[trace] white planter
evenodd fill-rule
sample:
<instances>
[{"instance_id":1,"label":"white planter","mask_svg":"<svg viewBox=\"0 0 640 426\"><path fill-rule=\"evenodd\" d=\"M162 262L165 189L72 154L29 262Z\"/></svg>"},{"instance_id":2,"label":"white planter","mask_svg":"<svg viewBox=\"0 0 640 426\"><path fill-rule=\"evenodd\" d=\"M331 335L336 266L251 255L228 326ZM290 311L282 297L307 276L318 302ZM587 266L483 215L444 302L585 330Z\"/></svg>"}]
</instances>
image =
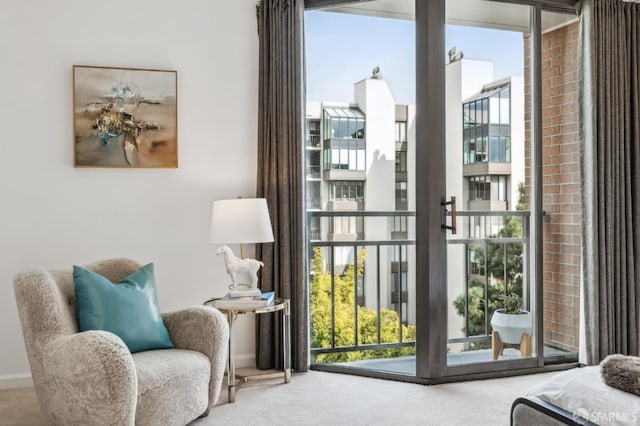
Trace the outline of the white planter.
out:
<instances>
[{"instance_id":1,"label":"white planter","mask_svg":"<svg viewBox=\"0 0 640 426\"><path fill-rule=\"evenodd\" d=\"M520 314L506 314L504 309L499 309L494 312L491 320L491 324L494 330L498 332L501 342L509 344L520 344L523 332L532 335L532 313L522 310Z\"/></svg>"}]
</instances>

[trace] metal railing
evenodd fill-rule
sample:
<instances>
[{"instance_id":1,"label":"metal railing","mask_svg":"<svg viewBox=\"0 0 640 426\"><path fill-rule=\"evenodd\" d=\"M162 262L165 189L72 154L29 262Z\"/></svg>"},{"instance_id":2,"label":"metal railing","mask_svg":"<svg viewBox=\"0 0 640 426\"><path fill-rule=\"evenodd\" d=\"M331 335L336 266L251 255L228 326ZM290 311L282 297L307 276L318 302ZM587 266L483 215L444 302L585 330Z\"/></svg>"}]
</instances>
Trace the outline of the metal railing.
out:
<instances>
[{"instance_id":1,"label":"metal railing","mask_svg":"<svg viewBox=\"0 0 640 426\"><path fill-rule=\"evenodd\" d=\"M330 312L329 328L330 342L321 347L312 343L311 352L312 356L321 354L386 349L395 349L415 345L415 341L403 339L403 327L408 325L403 322L403 301L409 306L415 306L415 293L407 290L411 287L404 281L401 265L408 263L408 269L414 269L415 255L408 256L409 248L415 246L415 238L397 239L398 235L410 235L413 233L397 234L393 228L393 220L389 220L386 238L367 239L366 230L364 237L353 241L328 241L329 220L346 217L362 217L365 221L376 218L416 217L414 211L307 211L308 218L318 218L326 224L309 231L308 255L311 286L315 283L312 265L317 249L324 250L320 263L323 269L320 273L328 275L330 282L330 292L328 300ZM488 248L502 246L505 257L504 261L505 269L502 279L506 282L507 245L521 245L522 271L518 273L521 279L525 306L529 305L529 272L528 255L530 248L529 230L530 211L508 211L502 212L486 211L472 212L457 212L465 227L459 235L448 239L448 245L464 245L466 254L469 247L484 247L484 252L488 254ZM353 301L350 312L353 338L349 343L337 344L336 339L337 318L336 280L347 278L352 282ZM358 335L361 325L359 315L363 308L372 310L375 315L376 338L374 342L363 343ZM386 309L397 312L397 335L394 341L384 341L381 334L382 311ZM449 343L469 343L490 338L489 307L486 302L484 333L458 338L449 339ZM466 281L463 294L465 301L464 324L469 325L469 259L465 256ZM505 221L507 217L521 222L521 235L505 235ZM484 295L489 294L489 288L499 277L488 275L489 260L484 256ZM336 260L335 252L338 247L349 248L349 264ZM363 250L374 255L364 259L367 268L362 277L358 276L359 267L364 270L364 265L360 265L358 255ZM343 277L350 270L352 277ZM389 267L381 265L381 261L388 263ZM392 277L395 263L397 273ZM365 293L364 306L358 300L362 301ZM315 300L309 300L313 306Z\"/></svg>"},{"instance_id":2,"label":"metal railing","mask_svg":"<svg viewBox=\"0 0 640 426\"><path fill-rule=\"evenodd\" d=\"M308 135L307 138L307 146L310 147L320 147L320 135Z\"/></svg>"},{"instance_id":3,"label":"metal railing","mask_svg":"<svg viewBox=\"0 0 640 426\"><path fill-rule=\"evenodd\" d=\"M464 308L463 321L466 332L464 337L448 338L448 343L471 343L491 339L490 321L492 312L491 303L496 301L489 300L490 288L500 283L501 293L505 295L511 292L508 285L514 281L520 281L521 287L518 296L522 297L524 310L530 306L530 267L529 263L530 243L530 211L457 211L459 229L463 230L460 236L447 238L448 246L464 245L465 251L465 284L463 288ZM470 309L482 309L484 322L483 332L470 335ZM469 290L476 283L481 283L483 298L481 306L470 306ZM481 254L482 264L474 270L469 254L470 248ZM502 270L494 274L502 263Z\"/></svg>"},{"instance_id":4,"label":"metal railing","mask_svg":"<svg viewBox=\"0 0 640 426\"><path fill-rule=\"evenodd\" d=\"M319 165L307 165L306 168L306 177L309 178L321 178L321 166Z\"/></svg>"},{"instance_id":5,"label":"metal railing","mask_svg":"<svg viewBox=\"0 0 640 426\"><path fill-rule=\"evenodd\" d=\"M383 309L390 309L390 306L382 306L382 293L393 288L387 277L382 277L380 258L401 264L407 260L402 258L402 253L406 253L407 247L415 245L415 239L371 239L361 238L354 241L329 241L327 237L329 226L327 225L324 233L326 239L322 240L317 229L310 232L309 251L309 262L313 262L316 248L327 249L327 259L323 258L324 270L320 273L327 273L330 278L330 344L323 347L313 347L312 341L311 355L368 350L391 349L415 345L415 341L403 341L402 303L397 304L397 338L393 342L384 341L381 331L381 325ZM338 304L336 298L336 281L349 270L352 265L352 286L353 304L349 307L352 311L353 339L349 344L336 344L336 308ZM308 211L309 218L315 217L331 219L345 217L372 218L415 217L415 212L403 211L377 212L369 211ZM375 252L375 265L370 265L370 259L365 259L367 274L375 274L375 301L365 300L365 306L357 302L363 300L363 288L366 284L366 279L358 276L359 262L359 254L363 250ZM375 311L376 318L375 323L376 330L374 342L363 343L359 335L360 325L359 315L364 308ZM337 247L351 248L351 261L349 265L338 264L334 253ZM402 273L396 275L397 282L395 286L396 300L403 300ZM392 248L400 255L394 259L387 255L383 256L382 250ZM315 279L311 276L312 286ZM391 223L388 231L392 231ZM358 283L363 283L359 289ZM309 270L312 271L311 263Z\"/></svg>"}]
</instances>

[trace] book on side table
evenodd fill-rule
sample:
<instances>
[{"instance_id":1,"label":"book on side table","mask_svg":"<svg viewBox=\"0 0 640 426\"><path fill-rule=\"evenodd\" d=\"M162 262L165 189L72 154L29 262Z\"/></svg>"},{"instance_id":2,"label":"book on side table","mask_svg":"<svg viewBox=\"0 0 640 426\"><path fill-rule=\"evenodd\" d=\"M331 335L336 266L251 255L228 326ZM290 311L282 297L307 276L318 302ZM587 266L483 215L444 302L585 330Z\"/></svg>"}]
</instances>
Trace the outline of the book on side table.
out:
<instances>
[{"instance_id":1,"label":"book on side table","mask_svg":"<svg viewBox=\"0 0 640 426\"><path fill-rule=\"evenodd\" d=\"M228 294L221 298L215 299L212 303L214 307L218 308L227 309L257 308L271 306L274 304L275 291L262 293L261 296L249 297L235 297L233 298Z\"/></svg>"}]
</instances>

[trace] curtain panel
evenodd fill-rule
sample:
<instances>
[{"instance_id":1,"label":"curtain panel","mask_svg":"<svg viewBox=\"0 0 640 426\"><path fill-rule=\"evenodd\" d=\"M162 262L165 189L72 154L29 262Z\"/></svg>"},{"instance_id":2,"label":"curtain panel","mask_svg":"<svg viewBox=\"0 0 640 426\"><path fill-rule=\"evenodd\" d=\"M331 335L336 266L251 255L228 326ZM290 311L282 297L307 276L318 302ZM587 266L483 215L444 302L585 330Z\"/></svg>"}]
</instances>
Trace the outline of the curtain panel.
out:
<instances>
[{"instance_id":1,"label":"curtain panel","mask_svg":"<svg viewBox=\"0 0 640 426\"><path fill-rule=\"evenodd\" d=\"M305 372L308 368L308 298L305 247L304 177L304 77L303 0L262 0L257 6L259 42L259 70L257 196L266 198L271 215L275 242L258 246L257 257L265 263L261 273L261 291L275 291L277 297L291 299L291 351L292 369ZM256 319L256 362L259 369L283 368L282 326L279 315L259 315Z\"/></svg>"},{"instance_id":2,"label":"curtain panel","mask_svg":"<svg viewBox=\"0 0 640 426\"><path fill-rule=\"evenodd\" d=\"M580 357L590 364L596 364L609 354L616 353L639 355L640 323L640 165L640 73L639 59L640 37L639 5L621 0L583 0L580 6L580 107L583 216L583 304L586 352Z\"/></svg>"}]
</instances>

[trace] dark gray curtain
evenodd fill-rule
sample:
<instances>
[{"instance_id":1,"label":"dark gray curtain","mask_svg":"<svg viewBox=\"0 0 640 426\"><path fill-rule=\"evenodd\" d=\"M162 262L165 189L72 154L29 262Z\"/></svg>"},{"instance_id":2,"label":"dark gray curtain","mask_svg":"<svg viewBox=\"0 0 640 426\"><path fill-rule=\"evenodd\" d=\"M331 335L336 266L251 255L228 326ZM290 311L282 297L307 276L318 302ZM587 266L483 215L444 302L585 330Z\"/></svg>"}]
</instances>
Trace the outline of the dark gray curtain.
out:
<instances>
[{"instance_id":1,"label":"dark gray curtain","mask_svg":"<svg viewBox=\"0 0 640 426\"><path fill-rule=\"evenodd\" d=\"M583 234L584 314L586 338L586 363L597 364L608 354L617 353L639 356L640 307L638 297L640 293L640 103L639 59L640 37L639 5L618 0L584 0L580 6L580 79L582 160Z\"/></svg>"},{"instance_id":2,"label":"dark gray curtain","mask_svg":"<svg viewBox=\"0 0 640 426\"><path fill-rule=\"evenodd\" d=\"M304 126L304 58L303 21L304 7L303 0L262 0L258 5L259 61L259 84L257 196L266 198L271 216L275 240L274 244L265 244L258 248L257 258L265 262L261 274L261 291L275 291L277 297L291 299L291 355L293 370L306 371L308 367L308 300L305 245L304 187L303 183L304 153L303 148ZM282 368L282 326L280 314L257 315L256 346L256 361L259 369Z\"/></svg>"}]
</instances>

